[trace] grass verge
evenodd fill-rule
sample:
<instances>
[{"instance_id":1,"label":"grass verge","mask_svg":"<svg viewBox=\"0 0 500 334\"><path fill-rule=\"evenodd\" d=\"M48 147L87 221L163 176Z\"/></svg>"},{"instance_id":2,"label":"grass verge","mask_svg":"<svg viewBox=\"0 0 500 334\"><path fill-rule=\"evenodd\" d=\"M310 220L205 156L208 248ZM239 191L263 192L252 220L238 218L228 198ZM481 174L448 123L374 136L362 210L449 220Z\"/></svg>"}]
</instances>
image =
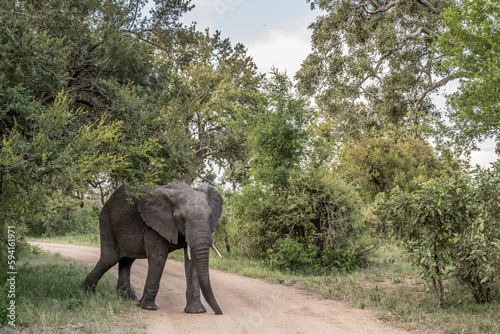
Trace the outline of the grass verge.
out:
<instances>
[{"instance_id":1,"label":"grass verge","mask_svg":"<svg viewBox=\"0 0 500 334\"><path fill-rule=\"evenodd\" d=\"M41 242L68 244L72 244L86 246L91 246L100 247L100 234L77 234L69 233L64 236L42 237L30 237L28 238L30 241Z\"/></svg>"},{"instance_id":2,"label":"grass verge","mask_svg":"<svg viewBox=\"0 0 500 334\"><path fill-rule=\"evenodd\" d=\"M95 295L85 293L78 288L90 269L89 268L66 259L57 254L49 254L33 247L29 247L19 253L19 257L16 281L16 328L7 324L0 328L1 333L18 333L22 332L35 333L127 333L131 334L144 332L144 327L137 312L137 308L133 302L126 302L115 293L116 279L112 274L106 273L101 280Z\"/></svg>"}]
</instances>

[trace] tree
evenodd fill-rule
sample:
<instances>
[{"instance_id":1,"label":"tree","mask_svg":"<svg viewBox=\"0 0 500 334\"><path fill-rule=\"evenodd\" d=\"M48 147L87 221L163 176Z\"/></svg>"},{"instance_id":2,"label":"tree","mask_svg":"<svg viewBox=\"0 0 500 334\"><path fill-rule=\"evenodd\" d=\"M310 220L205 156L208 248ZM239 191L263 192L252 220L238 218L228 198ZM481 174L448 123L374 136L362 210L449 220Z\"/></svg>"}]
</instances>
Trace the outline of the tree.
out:
<instances>
[{"instance_id":1,"label":"tree","mask_svg":"<svg viewBox=\"0 0 500 334\"><path fill-rule=\"evenodd\" d=\"M224 233L229 235L232 242L231 249L242 250L250 256L265 260L269 265L280 269L303 270L339 268L349 270L364 266L370 242L365 236L367 231L360 198L353 187L324 170L303 170L294 170L287 181L288 188L276 190L257 182L245 184L240 191L231 193L226 204L229 209L224 228Z\"/></svg>"},{"instance_id":2,"label":"tree","mask_svg":"<svg viewBox=\"0 0 500 334\"><path fill-rule=\"evenodd\" d=\"M358 140L346 143L339 157L339 163L337 167L338 173L357 188L368 203L372 202L379 193L389 194L396 186L406 191L411 191L415 186L415 182L419 179L425 179L439 175L445 164L436 154L433 148L426 142L418 138L411 140L395 140L387 136L383 137L372 136L368 134Z\"/></svg>"},{"instance_id":3,"label":"tree","mask_svg":"<svg viewBox=\"0 0 500 334\"><path fill-rule=\"evenodd\" d=\"M253 119L248 124L248 146L250 160L247 180L240 189L226 196L226 216L221 227L221 238L233 241L232 249L237 248L242 249L252 256L265 259L272 267L295 270L310 270L314 268L335 268L353 269L364 264L367 246L362 237L366 230L358 194L342 180L335 178L325 166L317 163L316 147L314 133L309 130L316 113L306 102L295 94L292 83L285 73L274 70L271 77L264 82L264 93L268 100L261 104L261 117Z\"/></svg>"},{"instance_id":4,"label":"tree","mask_svg":"<svg viewBox=\"0 0 500 334\"><path fill-rule=\"evenodd\" d=\"M214 36L196 32L194 26L188 28L179 22L179 16L193 7L186 0L157 1L147 17L141 14L147 1L106 1L92 0L18 1L0 0L0 209L5 212L2 229L7 221L23 230L31 214L36 215L47 209L45 199L56 190L68 194L84 191L91 185L97 186L103 182L137 184L192 179L200 174L209 158L218 161L241 158L241 133L246 115L252 113L252 106L259 97L258 88L261 78L242 44L233 48L228 40L222 40L217 32Z\"/></svg>"},{"instance_id":5,"label":"tree","mask_svg":"<svg viewBox=\"0 0 500 334\"><path fill-rule=\"evenodd\" d=\"M189 30L178 24L179 15L190 8L185 1L162 2L148 18L140 19L140 10L145 1L68 1L64 0L46 1L15 1L1 0L0 6L0 206L4 215L3 222L18 225L20 234L28 217L44 209L46 194L57 189L86 189L90 183L108 174L113 180L152 182L158 179L160 174L172 174L176 168L161 151L161 136L156 135L155 123L162 108L157 104L147 105L147 92L155 89L151 81L154 76L154 55L153 38L172 36L161 47L165 47Z\"/></svg>"},{"instance_id":6,"label":"tree","mask_svg":"<svg viewBox=\"0 0 500 334\"><path fill-rule=\"evenodd\" d=\"M173 53L160 53L159 57L169 65L163 66L170 79L167 89L168 96L161 98L167 100L172 113L169 117L176 120L178 129L184 132L185 145L189 147L193 156L190 172L186 174L185 181L190 184L197 176L210 181L211 167L209 162L218 166L225 166L240 161L247 161L245 145L245 128L260 112L258 106L264 99L259 90L263 76L257 73L257 68L251 57L246 54L246 48L240 43L233 47L228 39L221 39L220 32L210 35L208 30L204 33L194 33L190 43L177 46Z\"/></svg>"},{"instance_id":7,"label":"tree","mask_svg":"<svg viewBox=\"0 0 500 334\"><path fill-rule=\"evenodd\" d=\"M264 83L264 90L267 100L260 107L262 111L260 117L254 119L249 125L249 147L251 151L251 172L258 181L278 189L283 189L287 187L289 178L293 171L299 168L304 159L304 154L310 141L306 131L306 127L314 116L314 110L308 106L305 100L294 96L292 83L286 74L274 69L271 77Z\"/></svg>"},{"instance_id":8,"label":"tree","mask_svg":"<svg viewBox=\"0 0 500 334\"><path fill-rule=\"evenodd\" d=\"M442 15L445 27L445 31L434 44L436 50L443 55L443 68L454 73L461 78L457 92L452 94L448 102L449 106L447 120L451 121L452 126L447 126L444 121L440 130L445 130L442 138L447 136L453 140L452 145L457 152L469 152L476 147L477 143L487 138L494 138L497 143L497 151L500 151L500 33L498 27L500 20L500 2L496 0L482 0L476 1L466 0L459 1L457 5L448 7Z\"/></svg>"},{"instance_id":9,"label":"tree","mask_svg":"<svg viewBox=\"0 0 500 334\"><path fill-rule=\"evenodd\" d=\"M179 14L189 9L184 1L165 2L153 11L150 18L139 19L140 7L144 5L143 1L128 2L74 1L4 1L2 6L1 55L1 71L2 93L0 97L2 150L6 155L18 150L25 153L16 155L16 161L41 166L62 151L77 148L72 143L80 132L89 136L92 129L98 126L113 132L113 136L103 136L98 140L87 139L91 146L113 139L114 143L105 144L82 151L82 144L72 159L88 159L103 156L114 157L115 164L100 162L105 169L86 173L85 178L74 174L64 182L79 187L86 182L96 179L105 171L117 180L130 181L141 180L152 181L165 171L166 157L160 149L165 140L156 134L155 122L160 118L162 107L157 104L148 104L148 92L157 88L152 80L154 73L152 38L173 36L164 40L169 43L186 30L176 23ZM28 175L34 180L40 180L41 175L34 175L20 169L12 168L2 160L1 167L2 173L17 179L19 174ZM63 168L80 164L68 158L57 166ZM63 171L45 168L45 174L64 176ZM31 142L34 151L29 157L22 141ZM47 137L32 140L41 131L47 131ZM51 147L45 147L38 145L42 139ZM171 174L174 168L170 165L166 172ZM26 166L31 173L36 169ZM33 159L38 154L42 159Z\"/></svg>"},{"instance_id":10,"label":"tree","mask_svg":"<svg viewBox=\"0 0 500 334\"><path fill-rule=\"evenodd\" d=\"M429 94L458 76L453 73L439 68L440 60L439 55L430 46L437 39L442 28L442 10L454 3L450 0L429 1L423 0L413 0L409 1L393 0L357 1L347 0L336 1L308 0L312 7L318 7L326 12L311 25L313 31L312 42L313 51L306 59L297 75L299 90L308 96L314 97L317 104L326 117L333 119L334 136L340 140L361 135L360 131L369 129L384 130L389 125L395 124L399 127L413 125L412 131L420 135L423 124L422 117L431 113L435 109Z\"/></svg>"}]
</instances>

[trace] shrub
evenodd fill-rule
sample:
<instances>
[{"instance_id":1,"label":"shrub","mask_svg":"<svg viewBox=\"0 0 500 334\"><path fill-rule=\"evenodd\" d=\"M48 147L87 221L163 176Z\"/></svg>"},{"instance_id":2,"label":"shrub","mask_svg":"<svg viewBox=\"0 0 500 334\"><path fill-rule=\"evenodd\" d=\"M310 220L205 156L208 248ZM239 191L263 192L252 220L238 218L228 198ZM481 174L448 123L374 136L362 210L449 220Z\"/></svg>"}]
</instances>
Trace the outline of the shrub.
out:
<instances>
[{"instance_id":1,"label":"shrub","mask_svg":"<svg viewBox=\"0 0 500 334\"><path fill-rule=\"evenodd\" d=\"M363 238L366 226L359 197L353 189L342 181L317 172L294 174L289 179L289 187L281 190L272 189L256 183L245 186L241 192L233 195L227 204L233 217L227 218L234 223L233 232L235 244L252 256L268 261L272 266L295 270L307 267L314 267L351 269L361 266L364 262L367 238Z\"/></svg>"},{"instance_id":2,"label":"shrub","mask_svg":"<svg viewBox=\"0 0 500 334\"><path fill-rule=\"evenodd\" d=\"M290 269L295 271L310 267L314 264L314 248L299 239L285 239L279 238L276 242L275 248L270 250L269 259L271 267L282 270Z\"/></svg>"},{"instance_id":3,"label":"shrub","mask_svg":"<svg viewBox=\"0 0 500 334\"><path fill-rule=\"evenodd\" d=\"M498 171L480 171L473 177L462 172L446 171L441 177L418 183L419 189L411 193L404 192L397 188L392 191L387 201L379 201L378 214L386 217L394 234L402 240L405 247L412 255L413 263L421 268L424 278L431 283L438 299L438 305L442 307L444 298L443 279L449 275L455 276L469 287L477 303L483 303L489 300L491 287L497 279L499 273L500 253L500 211L499 206L500 178Z\"/></svg>"},{"instance_id":4,"label":"shrub","mask_svg":"<svg viewBox=\"0 0 500 334\"><path fill-rule=\"evenodd\" d=\"M45 207L32 219L26 224L30 234L38 236L63 236L69 234L80 234L99 233L98 223L99 217L98 209L91 200L87 200L81 201L69 196L60 196L62 198L46 199Z\"/></svg>"}]
</instances>

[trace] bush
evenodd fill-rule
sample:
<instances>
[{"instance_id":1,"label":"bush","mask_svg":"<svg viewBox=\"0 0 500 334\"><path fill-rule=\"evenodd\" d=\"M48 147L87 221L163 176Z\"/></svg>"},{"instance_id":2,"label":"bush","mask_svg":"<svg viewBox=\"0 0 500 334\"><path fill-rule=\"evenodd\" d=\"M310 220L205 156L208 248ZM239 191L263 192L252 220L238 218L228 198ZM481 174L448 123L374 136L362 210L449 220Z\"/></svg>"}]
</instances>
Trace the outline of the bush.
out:
<instances>
[{"instance_id":1,"label":"bush","mask_svg":"<svg viewBox=\"0 0 500 334\"><path fill-rule=\"evenodd\" d=\"M63 197L60 199L49 199L46 204L46 209L38 218L28 224L31 234L39 236L62 236L68 234L80 234L99 233L98 222L99 211L92 201L88 200L83 201L77 200L71 197Z\"/></svg>"},{"instance_id":2,"label":"bush","mask_svg":"<svg viewBox=\"0 0 500 334\"><path fill-rule=\"evenodd\" d=\"M231 217L225 218L232 223L231 239L242 250L254 257L266 260L274 267L296 270L308 267L335 268L351 269L363 265L368 242L363 236L366 230L366 222L362 213L362 206L358 195L353 189L342 181L316 171L312 173L294 174L289 178L289 187L282 190L272 189L257 183L246 185L241 192L232 195L225 204Z\"/></svg>"},{"instance_id":3,"label":"bush","mask_svg":"<svg viewBox=\"0 0 500 334\"><path fill-rule=\"evenodd\" d=\"M431 283L442 308L444 298L443 279L449 275L455 276L469 287L477 303L487 302L490 298L491 287L496 281L500 272L500 211L499 207L500 177L497 164L496 170L488 171L480 171L473 177L462 172L446 171L441 177L418 183L419 189L411 193L404 192L397 188L393 190L387 201L380 200L378 214L388 219L393 233L402 240L405 247L412 255L413 263L421 268L424 278Z\"/></svg>"},{"instance_id":4,"label":"bush","mask_svg":"<svg viewBox=\"0 0 500 334\"><path fill-rule=\"evenodd\" d=\"M269 261L272 268L283 270L289 269L295 271L310 267L314 264L314 258L315 252L313 247L311 247L299 239L285 239L280 238L276 242L275 248L269 253Z\"/></svg>"}]
</instances>

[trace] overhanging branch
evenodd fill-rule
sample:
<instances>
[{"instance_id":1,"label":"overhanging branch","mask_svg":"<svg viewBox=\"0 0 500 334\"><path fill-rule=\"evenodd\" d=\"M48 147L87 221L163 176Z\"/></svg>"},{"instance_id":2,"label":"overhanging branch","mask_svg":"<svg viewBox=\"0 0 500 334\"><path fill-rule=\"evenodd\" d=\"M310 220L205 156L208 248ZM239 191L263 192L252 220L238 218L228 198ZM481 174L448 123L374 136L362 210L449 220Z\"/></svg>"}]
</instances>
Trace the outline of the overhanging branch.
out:
<instances>
[{"instance_id":1,"label":"overhanging branch","mask_svg":"<svg viewBox=\"0 0 500 334\"><path fill-rule=\"evenodd\" d=\"M404 37L400 44L400 47L404 46L408 40L414 38L423 33L427 34L428 35L433 35L438 37L441 35L425 27L420 27L414 32L409 34Z\"/></svg>"},{"instance_id":2,"label":"overhanging branch","mask_svg":"<svg viewBox=\"0 0 500 334\"><path fill-rule=\"evenodd\" d=\"M373 1L368 1L368 3L375 7L376 9L376 10L372 12L364 8L367 13L372 15L374 14L386 12L393 7L394 7L400 3L401 1L402 0L398 0L391 2L383 7L381 7ZM364 7L366 4L362 6Z\"/></svg>"},{"instance_id":3,"label":"overhanging branch","mask_svg":"<svg viewBox=\"0 0 500 334\"><path fill-rule=\"evenodd\" d=\"M447 84L448 82L461 77L457 74L452 74L444 78L439 81L434 83L428 87L428 89L424 91L420 97L411 100L412 102L416 102L416 104L419 104L429 93L438 88Z\"/></svg>"},{"instance_id":4,"label":"overhanging branch","mask_svg":"<svg viewBox=\"0 0 500 334\"><path fill-rule=\"evenodd\" d=\"M357 7L358 9L362 7L368 14L372 15L389 11L392 8L396 6L403 1L401 0L396 0L389 3L383 7L382 7L372 0L368 0L366 3ZM440 14L444 11L442 10L434 7L429 1L425 0L413 0L424 6L428 8L432 13L436 14ZM372 5L375 9L374 11L370 11L365 7L369 5Z\"/></svg>"},{"instance_id":5,"label":"overhanging branch","mask_svg":"<svg viewBox=\"0 0 500 334\"><path fill-rule=\"evenodd\" d=\"M428 1L426 0L414 0L417 2L429 8L431 12L436 14L440 14L444 11L443 10L436 8Z\"/></svg>"}]
</instances>

